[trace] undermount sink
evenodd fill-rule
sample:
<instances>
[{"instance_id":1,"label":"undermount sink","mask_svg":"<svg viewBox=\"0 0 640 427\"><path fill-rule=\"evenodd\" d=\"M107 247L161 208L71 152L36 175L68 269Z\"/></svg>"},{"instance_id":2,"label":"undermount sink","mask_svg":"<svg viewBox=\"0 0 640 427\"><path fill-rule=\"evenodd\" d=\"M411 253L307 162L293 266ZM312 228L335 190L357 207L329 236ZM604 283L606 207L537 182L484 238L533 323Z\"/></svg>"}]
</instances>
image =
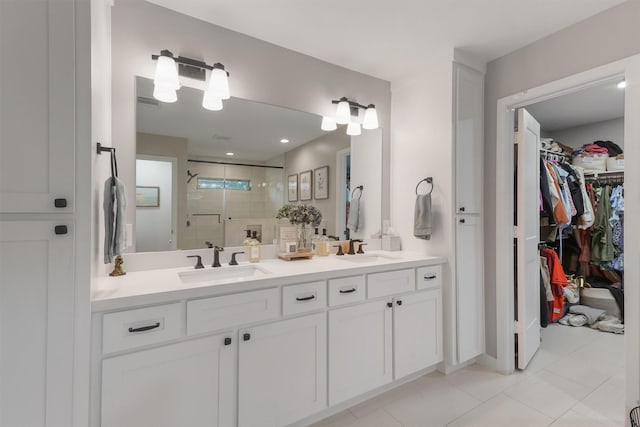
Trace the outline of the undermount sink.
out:
<instances>
[{"instance_id":1,"label":"undermount sink","mask_svg":"<svg viewBox=\"0 0 640 427\"><path fill-rule=\"evenodd\" d=\"M346 261L356 263L375 263L383 261L394 260L398 258L379 254L365 254L361 255L355 254L357 255L345 255L337 258Z\"/></svg>"},{"instance_id":2,"label":"undermount sink","mask_svg":"<svg viewBox=\"0 0 640 427\"><path fill-rule=\"evenodd\" d=\"M253 265L244 265L240 266L228 266L217 268L213 268L189 271L177 273L183 283L219 282L224 281L228 282L241 281L250 278L263 276L272 273L261 267Z\"/></svg>"}]
</instances>

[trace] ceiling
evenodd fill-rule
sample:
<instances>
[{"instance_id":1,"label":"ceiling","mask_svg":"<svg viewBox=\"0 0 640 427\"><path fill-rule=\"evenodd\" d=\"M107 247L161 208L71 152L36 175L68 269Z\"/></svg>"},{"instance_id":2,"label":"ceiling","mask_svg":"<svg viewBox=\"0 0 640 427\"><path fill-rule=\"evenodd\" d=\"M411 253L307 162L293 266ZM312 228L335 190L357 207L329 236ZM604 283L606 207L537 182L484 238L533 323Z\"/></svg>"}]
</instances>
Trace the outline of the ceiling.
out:
<instances>
[{"instance_id":1,"label":"ceiling","mask_svg":"<svg viewBox=\"0 0 640 427\"><path fill-rule=\"evenodd\" d=\"M217 25L353 70L388 80L393 82L426 67L433 58L443 57L450 58L453 48L458 48L484 62L497 58L620 3L625 0L366 0L147 0L154 3Z\"/></svg>"},{"instance_id":2,"label":"ceiling","mask_svg":"<svg viewBox=\"0 0 640 427\"><path fill-rule=\"evenodd\" d=\"M178 101L174 103L162 103L153 99L153 80L139 77L136 81L139 100L137 104L137 131L147 133L187 138L189 155L222 158L262 163L275 158L294 148L327 133L320 129L321 117L308 113L232 97L224 102L223 111L208 111L201 106L203 91L183 86L178 92ZM280 142L284 137L291 142L285 144ZM226 152L234 152L234 157L226 156ZM148 102L140 102L140 97L145 98Z\"/></svg>"},{"instance_id":3,"label":"ceiling","mask_svg":"<svg viewBox=\"0 0 640 427\"><path fill-rule=\"evenodd\" d=\"M624 79L617 78L596 86L527 106L526 108L538 121L544 131L555 131L617 118L624 117L624 90L618 88L617 84Z\"/></svg>"}]
</instances>

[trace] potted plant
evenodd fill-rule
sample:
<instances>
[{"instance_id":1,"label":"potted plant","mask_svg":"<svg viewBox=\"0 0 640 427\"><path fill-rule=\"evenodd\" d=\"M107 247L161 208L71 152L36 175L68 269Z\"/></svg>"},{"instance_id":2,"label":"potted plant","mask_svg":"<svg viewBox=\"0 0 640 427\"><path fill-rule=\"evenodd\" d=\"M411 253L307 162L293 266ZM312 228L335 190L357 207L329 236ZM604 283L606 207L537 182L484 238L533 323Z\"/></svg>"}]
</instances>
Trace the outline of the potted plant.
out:
<instances>
[{"instance_id":1,"label":"potted plant","mask_svg":"<svg viewBox=\"0 0 640 427\"><path fill-rule=\"evenodd\" d=\"M290 223L297 226L297 237L296 248L298 252L310 252L310 239L308 234L310 229L308 226L316 227L320 225L322 218L322 213L315 207L311 205L303 204L296 205L292 204L288 204L280 208L276 216L277 219L287 218Z\"/></svg>"}]
</instances>

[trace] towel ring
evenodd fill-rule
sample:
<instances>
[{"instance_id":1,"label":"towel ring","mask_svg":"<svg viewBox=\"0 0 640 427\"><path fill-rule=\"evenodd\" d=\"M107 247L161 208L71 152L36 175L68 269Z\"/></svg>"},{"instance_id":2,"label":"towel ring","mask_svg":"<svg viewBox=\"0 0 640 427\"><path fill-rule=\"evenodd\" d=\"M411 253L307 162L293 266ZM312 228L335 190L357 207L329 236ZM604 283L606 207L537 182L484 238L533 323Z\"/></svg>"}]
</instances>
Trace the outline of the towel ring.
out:
<instances>
[{"instance_id":1,"label":"towel ring","mask_svg":"<svg viewBox=\"0 0 640 427\"><path fill-rule=\"evenodd\" d=\"M419 195L418 190L420 186L421 183L426 182L429 184L431 184L431 187L428 193L426 193L426 195L430 195L432 193L433 189L433 178L431 177L427 177L418 182L418 183L416 186L416 191L415 189L416 195Z\"/></svg>"},{"instance_id":2,"label":"towel ring","mask_svg":"<svg viewBox=\"0 0 640 427\"><path fill-rule=\"evenodd\" d=\"M355 194L356 190L360 190L360 198L362 195L363 189L363 185L359 185L354 188L351 193L351 199L353 199Z\"/></svg>"}]
</instances>

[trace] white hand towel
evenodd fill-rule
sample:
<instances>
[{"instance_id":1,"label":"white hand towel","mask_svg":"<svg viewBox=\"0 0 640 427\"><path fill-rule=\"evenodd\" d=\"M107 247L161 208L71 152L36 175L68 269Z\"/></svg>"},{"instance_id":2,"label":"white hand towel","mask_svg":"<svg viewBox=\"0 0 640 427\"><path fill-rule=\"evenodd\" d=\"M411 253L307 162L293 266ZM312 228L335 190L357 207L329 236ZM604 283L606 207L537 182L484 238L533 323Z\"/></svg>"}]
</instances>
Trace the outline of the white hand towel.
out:
<instances>
[{"instance_id":1,"label":"white hand towel","mask_svg":"<svg viewBox=\"0 0 640 427\"><path fill-rule=\"evenodd\" d=\"M421 194L416 197L414 220L414 236L421 239L430 240L432 229L431 214L432 216L431 203L431 194Z\"/></svg>"}]
</instances>

